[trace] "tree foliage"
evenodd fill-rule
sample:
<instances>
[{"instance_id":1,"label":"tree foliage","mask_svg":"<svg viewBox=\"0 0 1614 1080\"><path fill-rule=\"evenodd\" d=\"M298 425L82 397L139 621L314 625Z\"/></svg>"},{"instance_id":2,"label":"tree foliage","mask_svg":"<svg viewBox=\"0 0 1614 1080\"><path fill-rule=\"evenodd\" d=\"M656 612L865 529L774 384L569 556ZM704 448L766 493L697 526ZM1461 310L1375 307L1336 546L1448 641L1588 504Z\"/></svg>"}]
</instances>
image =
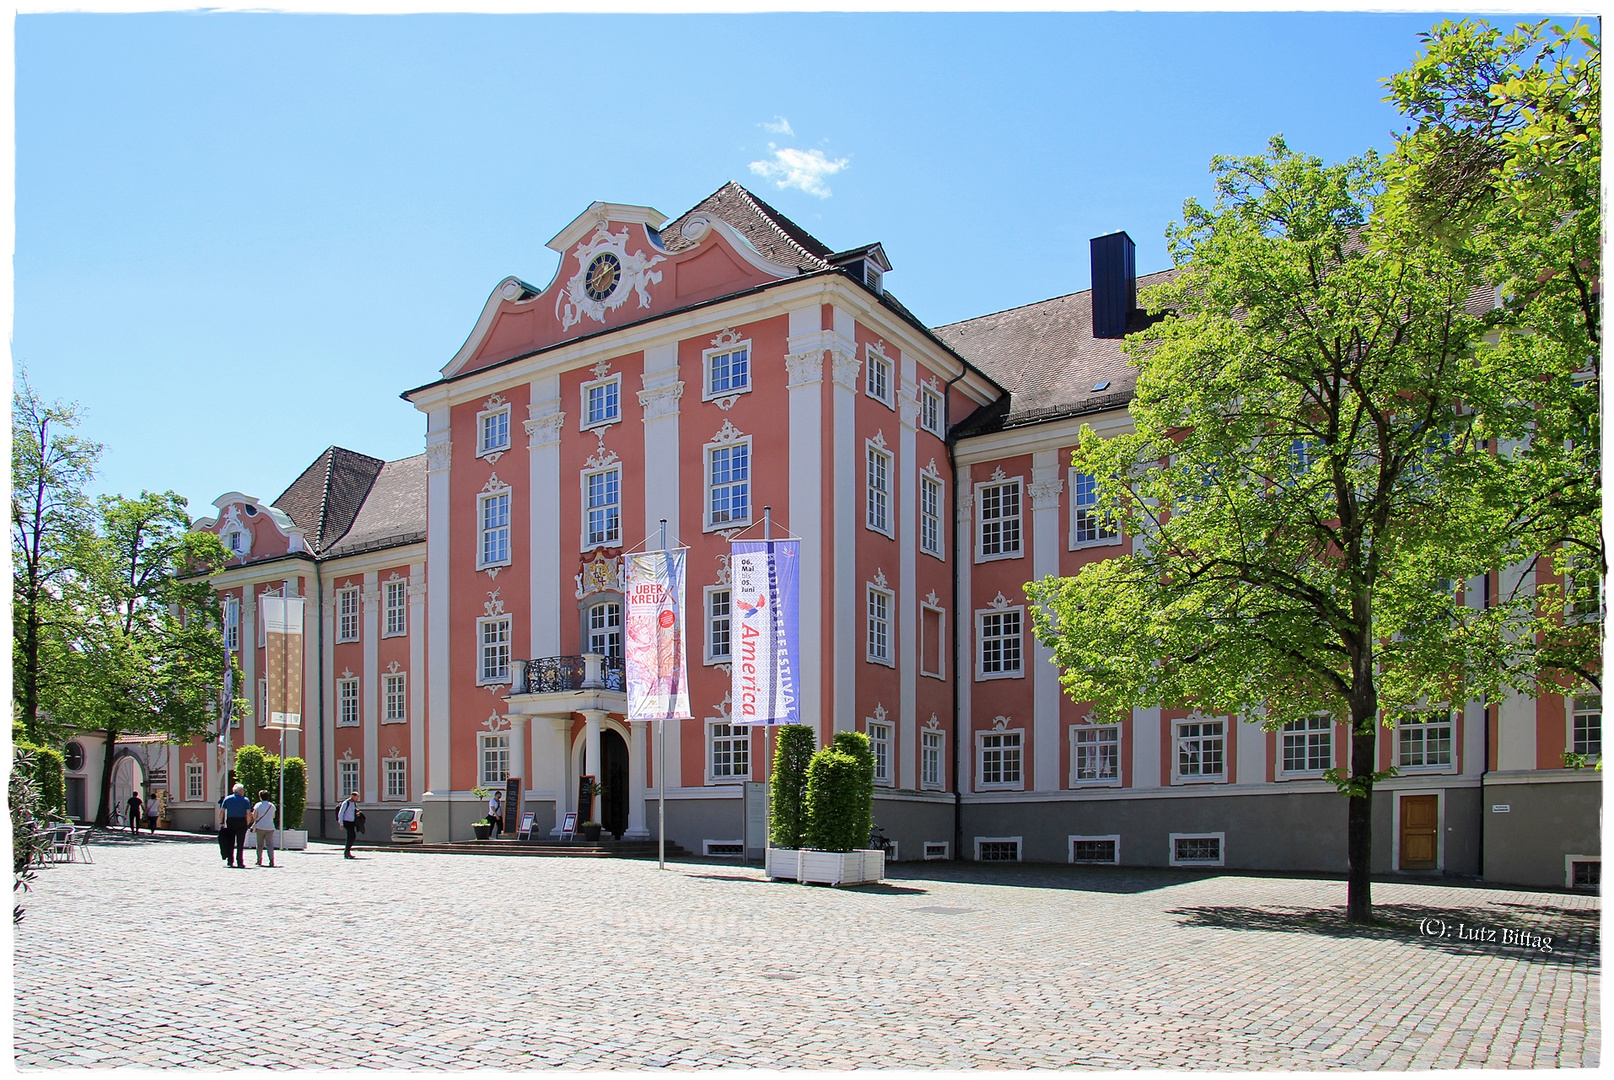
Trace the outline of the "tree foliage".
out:
<instances>
[{"instance_id":1,"label":"tree foliage","mask_svg":"<svg viewBox=\"0 0 1614 1080\"><path fill-rule=\"evenodd\" d=\"M804 813L803 803L808 767L813 756L816 740L813 730L805 725L785 725L780 728L776 744L771 779L769 816L770 828L770 842L775 848L788 849L800 848L803 844Z\"/></svg>"},{"instance_id":2,"label":"tree foliage","mask_svg":"<svg viewBox=\"0 0 1614 1080\"><path fill-rule=\"evenodd\" d=\"M873 767L866 734L855 732L840 732L833 743L814 754L808 767L804 801L803 846L817 850L845 852L863 848L867 845L872 817Z\"/></svg>"}]
</instances>

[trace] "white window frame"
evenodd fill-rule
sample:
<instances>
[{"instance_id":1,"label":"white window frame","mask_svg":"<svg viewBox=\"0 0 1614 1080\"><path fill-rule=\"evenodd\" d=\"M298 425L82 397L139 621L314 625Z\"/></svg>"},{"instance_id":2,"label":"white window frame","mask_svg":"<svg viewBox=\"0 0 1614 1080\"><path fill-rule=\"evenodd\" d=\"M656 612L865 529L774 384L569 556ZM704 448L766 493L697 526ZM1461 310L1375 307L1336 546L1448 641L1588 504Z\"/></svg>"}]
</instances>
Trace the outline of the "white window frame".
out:
<instances>
[{"instance_id":1,"label":"white window frame","mask_svg":"<svg viewBox=\"0 0 1614 1080\"><path fill-rule=\"evenodd\" d=\"M360 792L361 802L363 798L361 785L362 775L361 767L362 759L358 758L342 758L337 760L337 787L341 794L341 799L345 801L348 794ZM351 776L350 780L344 782L343 776Z\"/></svg>"},{"instance_id":2,"label":"white window frame","mask_svg":"<svg viewBox=\"0 0 1614 1080\"><path fill-rule=\"evenodd\" d=\"M407 672L389 672L382 674L383 704L382 723L403 723L408 721Z\"/></svg>"},{"instance_id":3,"label":"white window frame","mask_svg":"<svg viewBox=\"0 0 1614 1080\"><path fill-rule=\"evenodd\" d=\"M199 762L190 762L185 764L186 792L186 802L206 802L205 783L205 769L203 764Z\"/></svg>"},{"instance_id":4,"label":"white window frame","mask_svg":"<svg viewBox=\"0 0 1614 1080\"><path fill-rule=\"evenodd\" d=\"M1206 832L1204 833L1170 833L1168 839L1168 847L1169 865L1175 867L1225 867L1226 857L1226 832ZM1218 856L1216 860L1179 860L1177 856L1177 840L1207 840L1215 839L1218 843Z\"/></svg>"},{"instance_id":5,"label":"white window frame","mask_svg":"<svg viewBox=\"0 0 1614 1080\"><path fill-rule=\"evenodd\" d=\"M1576 625L1600 621L1603 615L1604 599L1604 582L1594 566L1588 566L1586 574L1578 574L1578 563L1590 561L1588 557L1577 552L1566 556L1562 578L1563 584L1563 620L1566 625ZM1592 601L1581 610L1581 604L1576 598L1579 593L1589 593Z\"/></svg>"},{"instance_id":6,"label":"white window frame","mask_svg":"<svg viewBox=\"0 0 1614 1080\"><path fill-rule=\"evenodd\" d=\"M895 538L895 524L892 511L892 493L895 457L889 450L882 447L872 440L865 440L865 527L889 538ZM877 470L884 472L878 486L876 482Z\"/></svg>"},{"instance_id":7,"label":"white window frame","mask_svg":"<svg viewBox=\"0 0 1614 1080\"><path fill-rule=\"evenodd\" d=\"M1124 765L1123 748L1124 736L1121 724L1095 724L1086 723L1071 725L1070 730L1069 787L1074 788L1105 787L1121 787ZM1079 736L1080 732L1093 732L1098 734L1113 733L1113 739L1096 739L1094 745L1100 745L1104 742L1112 742L1114 746L1115 772L1114 777L1081 778L1079 766L1081 740Z\"/></svg>"},{"instance_id":8,"label":"white window frame","mask_svg":"<svg viewBox=\"0 0 1614 1080\"><path fill-rule=\"evenodd\" d=\"M362 708L361 681L359 677L350 677L336 679L336 727L362 727Z\"/></svg>"},{"instance_id":9,"label":"white window frame","mask_svg":"<svg viewBox=\"0 0 1614 1080\"><path fill-rule=\"evenodd\" d=\"M1022 836L977 836L973 838L974 844L975 861L980 862L982 845L986 843L1016 843L1016 862L1025 862L1025 845Z\"/></svg>"},{"instance_id":10,"label":"white window frame","mask_svg":"<svg viewBox=\"0 0 1614 1080\"><path fill-rule=\"evenodd\" d=\"M728 719L715 718L706 720L706 750L705 757L706 784L711 785L723 785L749 782L754 764L751 749L751 737L752 727L732 724ZM730 771L720 774L718 770L717 753L720 740L729 746L731 756L735 746L742 747L746 756L745 768L743 772L734 771L732 757L727 767ZM727 730L720 736L717 729L721 726Z\"/></svg>"},{"instance_id":11,"label":"white window frame","mask_svg":"<svg viewBox=\"0 0 1614 1080\"><path fill-rule=\"evenodd\" d=\"M585 431L608 426L621 422L623 412L622 391L621 387L622 375L617 373L582 383L580 389L580 407L579 411L580 429ZM603 389L612 384L615 384L616 394L615 410L613 414L591 421L589 413L589 393L591 389Z\"/></svg>"},{"instance_id":12,"label":"white window frame","mask_svg":"<svg viewBox=\"0 0 1614 1080\"><path fill-rule=\"evenodd\" d=\"M978 609L975 613L975 681L982 681L1014 678L1020 679L1025 677L1026 644L1025 639L1025 610L1023 606L1009 606L1011 607ZM1019 629L1018 635L1019 649L1016 669L988 672L985 668L985 621L987 617L1009 615L1017 616ZM1008 635L1002 635L1000 640L1009 640Z\"/></svg>"},{"instance_id":13,"label":"white window frame","mask_svg":"<svg viewBox=\"0 0 1614 1080\"><path fill-rule=\"evenodd\" d=\"M945 486L940 477L921 470L919 475L919 551L923 554L945 562L946 540L946 509ZM926 497L932 491L935 499L935 515L927 514L925 509Z\"/></svg>"},{"instance_id":14,"label":"white window frame","mask_svg":"<svg viewBox=\"0 0 1614 1080\"><path fill-rule=\"evenodd\" d=\"M1025 790L1025 743L1024 729L994 729L976 732L975 790ZM989 782L984 779L986 774L985 765L987 749L986 740L990 738L1014 736L1018 741L1014 748L1018 751L1017 779ZM1008 750L1008 746L1001 746L999 750Z\"/></svg>"},{"instance_id":15,"label":"white window frame","mask_svg":"<svg viewBox=\"0 0 1614 1080\"><path fill-rule=\"evenodd\" d=\"M1576 888L1573 881L1574 866L1578 863L1601 863L1601 854L1566 854L1565 858L1565 889L1572 890Z\"/></svg>"},{"instance_id":16,"label":"white window frame","mask_svg":"<svg viewBox=\"0 0 1614 1080\"><path fill-rule=\"evenodd\" d=\"M491 454L508 452L512 446L512 438L510 428L510 416L511 410L508 403L495 408L479 411L476 419L477 429L477 459ZM500 444L490 444L487 440L487 422L502 414L504 418L504 441Z\"/></svg>"},{"instance_id":17,"label":"white window frame","mask_svg":"<svg viewBox=\"0 0 1614 1080\"><path fill-rule=\"evenodd\" d=\"M1092 503L1082 501L1080 482L1082 478L1094 479L1091 474L1083 473L1073 467L1068 470L1067 481L1070 499L1068 549L1072 551L1097 547L1120 546L1123 541L1120 529L1112 523L1109 527L1113 535L1103 535L1104 526L1098 526L1100 534L1092 539L1081 539L1079 522L1082 514Z\"/></svg>"},{"instance_id":18,"label":"white window frame","mask_svg":"<svg viewBox=\"0 0 1614 1080\"><path fill-rule=\"evenodd\" d=\"M256 723L260 726L267 726L269 722L268 680L266 676L258 678L257 713Z\"/></svg>"},{"instance_id":19,"label":"white window frame","mask_svg":"<svg viewBox=\"0 0 1614 1080\"><path fill-rule=\"evenodd\" d=\"M704 625L703 642L703 665L728 664L732 662L733 626L732 590L730 585L714 585L704 587L703 598ZM728 652L721 654L714 652L714 636L718 617L714 612L714 595L723 594L726 613L720 617L725 625Z\"/></svg>"},{"instance_id":20,"label":"white window frame","mask_svg":"<svg viewBox=\"0 0 1614 1080\"><path fill-rule=\"evenodd\" d=\"M360 640L361 616L360 588L355 586L336 589L336 612L337 630L336 639L337 643L356 642Z\"/></svg>"},{"instance_id":21,"label":"white window frame","mask_svg":"<svg viewBox=\"0 0 1614 1080\"><path fill-rule=\"evenodd\" d=\"M1448 774L1456 772L1458 757L1457 724L1455 711L1448 711L1440 721L1405 726L1408 731L1419 729L1422 736L1423 758L1428 759L1428 732L1430 727L1444 727L1448 728L1447 749L1448 762L1433 764L1403 764L1402 734L1405 717L1395 723L1392 760L1401 774Z\"/></svg>"},{"instance_id":22,"label":"white window frame","mask_svg":"<svg viewBox=\"0 0 1614 1080\"><path fill-rule=\"evenodd\" d=\"M1287 779L1319 778L1328 769L1333 767L1338 746L1335 740L1335 722L1331 716L1321 715L1290 723L1305 723L1305 728L1291 730L1289 723L1284 725L1276 732L1276 751L1275 774ZM1305 767L1293 770L1288 767L1287 742L1298 735L1305 749L1304 756L1309 762L1311 735L1326 731L1328 735L1327 764L1320 768Z\"/></svg>"},{"instance_id":23,"label":"white window frame","mask_svg":"<svg viewBox=\"0 0 1614 1080\"><path fill-rule=\"evenodd\" d=\"M754 384L754 355L750 338L705 350L702 354L702 402L729 398L751 392ZM746 374L743 386L719 390L713 387L712 361L716 358L737 353L745 352Z\"/></svg>"},{"instance_id":24,"label":"white window frame","mask_svg":"<svg viewBox=\"0 0 1614 1080\"><path fill-rule=\"evenodd\" d=\"M513 488L502 487L491 491L479 493L476 502L476 569L480 571L485 569L513 565L513 523L514 519ZM500 498L504 499L505 516L504 525L487 526L487 508L489 503ZM503 558L487 559L489 535L502 531L503 535Z\"/></svg>"},{"instance_id":25,"label":"white window frame","mask_svg":"<svg viewBox=\"0 0 1614 1080\"><path fill-rule=\"evenodd\" d=\"M896 666L894 644L895 622L895 595L892 590L872 584L866 584L865 613L865 658L867 662L894 668ZM875 613L877 601L884 608L884 618L878 620ZM876 646L877 630L883 640L879 650Z\"/></svg>"},{"instance_id":26,"label":"white window frame","mask_svg":"<svg viewBox=\"0 0 1614 1080\"><path fill-rule=\"evenodd\" d=\"M508 730L479 733L477 748L477 771L479 779L479 786L490 787L494 785L503 786L510 773L511 738ZM494 761L502 763L502 775L494 776L488 769L489 753L496 755Z\"/></svg>"},{"instance_id":27,"label":"white window frame","mask_svg":"<svg viewBox=\"0 0 1614 1080\"><path fill-rule=\"evenodd\" d=\"M1109 834L1107 835L1068 835L1067 840L1067 862L1073 865L1119 865L1120 834ZM1082 859L1078 861L1075 856L1075 850L1077 842L1113 842L1114 857L1107 861Z\"/></svg>"},{"instance_id":28,"label":"white window frame","mask_svg":"<svg viewBox=\"0 0 1614 1080\"><path fill-rule=\"evenodd\" d=\"M751 435L726 442L706 444L703 448L704 469L703 532L725 531L745 528L751 524L755 506L755 480L756 474ZM733 518L720 522L713 521L713 460L717 452L744 446L746 458L746 515L742 518Z\"/></svg>"},{"instance_id":29,"label":"white window frame","mask_svg":"<svg viewBox=\"0 0 1614 1080\"><path fill-rule=\"evenodd\" d=\"M383 801L408 801L408 780L407 759L400 757L383 758L382 765ZM393 782L395 776L402 782L395 788Z\"/></svg>"},{"instance_id":30,"label":"white window frame","mask_svg":"<svg viewBox=\"0 0 1614 1080\"><path fill-rule=\"evenodd\" d=\"M1231 760L1230 745L1230 720L1225 718L1201 716L1173 720L1171 754L1173 783L1186 785L1228 783L1228 766ZM1203 734L1190 736L1184 734L1183 730L1187 725L1221 724L1220 772L1215 774L1182 772L1182 750L1184 739L1202 739L1211 737Z\"/></svg>"},{"instance_id":31,"label":"white window frame","mask_svg":"<svg viewBox=\"0 0 1614 1080\"><path fill-rule=\"evenodd\" d=\"M947 611L943 608L921 600L918 631L919 672L921 676L945 681L947 665ZM928 670L925 666L928 654L927 641L925 634L925 612L934 612L938 615L937 628L936 657L938 661L939 670L934 671Z\"/></svg>"},{"instance_id":32,"label":"white window frame","mask_svg":"<svg viewBox=\"0 0 1614 1080\"><path fill-rule=\"evenodd\" d=\"M1025 540L1024 515L1025 507L1025 486L1023 477L1016 476L980 482L974 485L975 527L975 563L1024 558ZM1012 519L1007 516L990 519L984 517L984 492L990 488L1011 488L1015 490L1017 511L1012 517L1015 524L1015 539L1013 549L990 554L985 551L987 526L992 522L1005 522Z\"/></svg>"},{"instance_id":33,"label":"white window frame","mask_svg":"<svg viewBox=\"0 0 1614 1080\"><path fill-rule=\"evenodd\" d=\"M476 619L475 639L477 686L510 684L510 661L512 653L512 635L513 619L509 614ZM504 631L504 669L502 673L489 674L486 666L487 654L486 628L503 623ZM495 648L501 643L493 642Z\"/></svg>"},{"instance_id":34,"label":"white window frame","mask_svg":"<svg viewBox=\"0 0 1614 1080\"><path fill-rule=\"evenodd\" d=\"M919 386L920 418L920 429L940 438L945 437L942 427L945 410L945 402L941 392L924 383Z\"/></svg>"},{"instance_id":35,"label":"white window frame","mask_svg":"<svg viewBox=\"0 0 1614 1080\"><path fill-rule=\"evenodd\" d=\"M866 730L874 763L874 783L878 786L891 787L895 784L894 726L889 720L865 719ZM884 752L882 762L881 748Z\"/></svg>"},{"instance_id":36,"label":"white window frame","mask_svg":"<svg viewBox=\"0 0 1614 1080\"><path fill-rule=\"evenodd\" d=\"M382 589L383 602L382 637L396 637L407 636L408 624L407 579L384 581Z\"/></svg>"},{"instance_id":37,"label":"white window frame","mask_svg":"<svg viewBox=\"0 0 1614 1080\"><path fill-rule=\"evenodd\" d=\"M869 343L865 348L865 392L867 396L891 409L895 410L896 372L896 362ZM875 390L875 374L877 367L881 371L884 384L884 392L883 396Z\"/></svg>"},{"instance_id":38,"label":"white window frame","mask_svg":"<svg viewBox=\"0 0 1614 1080\"><path fill-rule=\"evenodd\" d=\"M1599 752L1586 754L1589 762L1596 762L1601 760L1601 721L1602 717L1601 694L1584 694L1564 697L1566 718L1566 753L1583 753L1577 749L1576 724L1577 717L1595 712L1598 717L1598 736ZM1582 700L1597 699L1596 709L1582 709L1580 704Z\"/></svg>"},{"instance_id":39,"label":"white window frame","mask_svg":"<svg viewBox=\"0 0 1614 1080\"><path fill-rule=\"evenodd\" d=\"M584 553L596 549L622 546L623 491L623 471L620 464L613 464L602 468L583 470L580 474L581 528L580 548ZM589 481L596 477L607 477L615 473L615 503L602 503L600 507L590 507ZM591 530L591 514L597 510L609 513L614 506L615 522L614 532L601 531L601 539L595 539Z\"/></svg>"},{"instance_id":40,"label":"white window frame","mask_svg":"<svg viewBox=\"0 0 1614 1080\"><path fill-rule=\"evenodd\" d=\"M625 644L625 599L614 594L592 599L583 610L582 639L586 646L585 651L618 660L623 659ZM609 640L612 628L608 621L598 628L594 626L595 612L607 607L614 607L616 620L615 628L616 650L612 651ZM606 638L605 648L596 648L594 638L596 630Z\"/></svg>"},{"instance_id":41,"label":"white window frame","mask_svg":"<svg viewBox=\"0 0 1614 1080\"><path fill-rule=\"evenodd\" d=\"M222 615L223 629L223 643L225 648L233 652L240 652L240 611L241 607L239 598L234 596L225 596Z\"/></svg>"},{"instance_id":42,"label":"white window frame","mask_svg":"<svg viewBox=\"0 0 1614 1080\"><path fill-rule=\"evenodd\" d=\"M926 728L920 730L920 790L945 791L946 775L946 731ZM936 773L934 780L927 779L925 766L927 751L935 751Z\"/></svg>"}]
</instances>

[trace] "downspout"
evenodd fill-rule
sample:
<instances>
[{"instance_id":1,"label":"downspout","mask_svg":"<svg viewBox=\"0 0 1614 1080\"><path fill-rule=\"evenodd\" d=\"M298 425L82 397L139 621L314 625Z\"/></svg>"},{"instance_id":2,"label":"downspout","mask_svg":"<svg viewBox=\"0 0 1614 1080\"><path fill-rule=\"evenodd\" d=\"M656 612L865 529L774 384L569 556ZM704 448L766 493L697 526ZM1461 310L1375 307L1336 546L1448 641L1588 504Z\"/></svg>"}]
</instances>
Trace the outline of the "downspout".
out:
<instances>
[{"instance_id":1,"label":"downspout","mask_svg":"<svg viewBox=\"0 0 1614 1080\"><path fill-rule=\"evenodd\" d=\"M962 751L959 741L960 716L958 683L960 676L958 669L958 639L959 615L958 560L965 555L959 551L955 527L953 540L954 562L950 576L951 610L953 616L950 622L950 657L954 671L951 699L951 738L954 749L954 767L952 771L953 809L953 860L962 862L962 811L959 762ZM944 432L949 467L954 485L954 502L955 524L957 519L958 490L955 450L956 441L951 425L951 389L967 372L967 368L961 367L960 373L946 383L943 396Z\"/></svg>"},{"instance_id":2,"label":"downspout","mask_svg":"<svg viewBox=\"0 0 1614 1080\"><path fill-rule=\"evenodd\" d=\"M326 785L327 781L324 694L325 679L322 563L316 556L314 562L316 589L316 614L318 662L318 679L316 688L319 743L319 787L320 797L319 820L319 835L322 840L327 838L326 821L326 811L328 804Z\"/></svg>"},{"instance_id":3,"label":"downspout","mask_svg":"<svg viewBox=\"0 0 1614 1080\"><path fill-rule=\"evenodd\" d=\"M1485 871L1485 826L1487 814L1485 802L1485 792L1486 778L1491 768L1490 758L1491 716L1492 701L1487 698L1483 702L1483 725L1481 791L1481 803L1479 809L1477 866L1479 878L1483 880ZM1489 611L1491 604L1491 592L1490 569L1483 574L1482 594L1483 610Z\"/></svg>"}]
</instances>

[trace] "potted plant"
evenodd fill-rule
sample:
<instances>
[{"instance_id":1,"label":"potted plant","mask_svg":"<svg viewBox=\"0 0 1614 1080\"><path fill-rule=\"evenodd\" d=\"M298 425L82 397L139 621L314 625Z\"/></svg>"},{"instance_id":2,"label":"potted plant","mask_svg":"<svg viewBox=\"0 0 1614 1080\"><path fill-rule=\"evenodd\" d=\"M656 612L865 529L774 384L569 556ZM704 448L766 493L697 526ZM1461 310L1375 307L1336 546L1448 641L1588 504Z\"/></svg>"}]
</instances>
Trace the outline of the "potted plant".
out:
<instances>
[{"instance_id":1,"label":"potted plant","mask_svg":"<svg viewBox=\"0 0 1614 1080\"><path fill-rule=\"evenodd\" d=\"M492 826L491 822L484 817L483 819L473 822L472 827L475 839L484 841L491 839Z\"/></svg>"},{"instance_id":2,"label":"potted plant","mask_svg":"<svg viewBox=\"0 0 1614 1080\"><path fill-rule=\"evenodd\" d=\"M597 842L600 840L602 829L601 823L594 821L584 821L578 827L579 831L585 840L589 842Z\"/></svg>"},{"instance_id":3,"label":"potted plant","mask_svg":"<svg viewBox=\"0 0 1614 1080\"><path fill-rule=\"evenodd\" d=\"M880 881L884 874L884 852L866 847L872 826L873 760L866 734L854 732L837 733L833 743L812 755L806 769L797 821L800 847L794 850L770 850L766 869L770 877L838 885Z\"/></svg>"}]
</instances>

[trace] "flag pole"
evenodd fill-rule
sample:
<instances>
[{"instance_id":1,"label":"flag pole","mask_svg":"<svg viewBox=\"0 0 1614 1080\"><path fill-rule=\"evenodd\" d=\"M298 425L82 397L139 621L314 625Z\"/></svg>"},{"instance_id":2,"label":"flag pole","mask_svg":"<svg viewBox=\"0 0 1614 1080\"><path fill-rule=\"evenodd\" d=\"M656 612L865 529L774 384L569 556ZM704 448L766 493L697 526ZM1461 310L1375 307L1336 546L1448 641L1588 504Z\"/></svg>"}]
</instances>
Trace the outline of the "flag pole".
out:
<instances>
[{"instance_id":1,"label":"flag pole","mask_svg":"<svg viewBox=\"0 0 1614 1080\"><path fill-rule=\"evenodd\" d=\"M658 802L658 869L665 871L665 811L666 789L665 754L665 716L657 717L658 741L658 750L657 777L660 790ZM660 547L664 554L667 548L666 537L667 519L660 519Z\"/></svg>"}]
</instances>

